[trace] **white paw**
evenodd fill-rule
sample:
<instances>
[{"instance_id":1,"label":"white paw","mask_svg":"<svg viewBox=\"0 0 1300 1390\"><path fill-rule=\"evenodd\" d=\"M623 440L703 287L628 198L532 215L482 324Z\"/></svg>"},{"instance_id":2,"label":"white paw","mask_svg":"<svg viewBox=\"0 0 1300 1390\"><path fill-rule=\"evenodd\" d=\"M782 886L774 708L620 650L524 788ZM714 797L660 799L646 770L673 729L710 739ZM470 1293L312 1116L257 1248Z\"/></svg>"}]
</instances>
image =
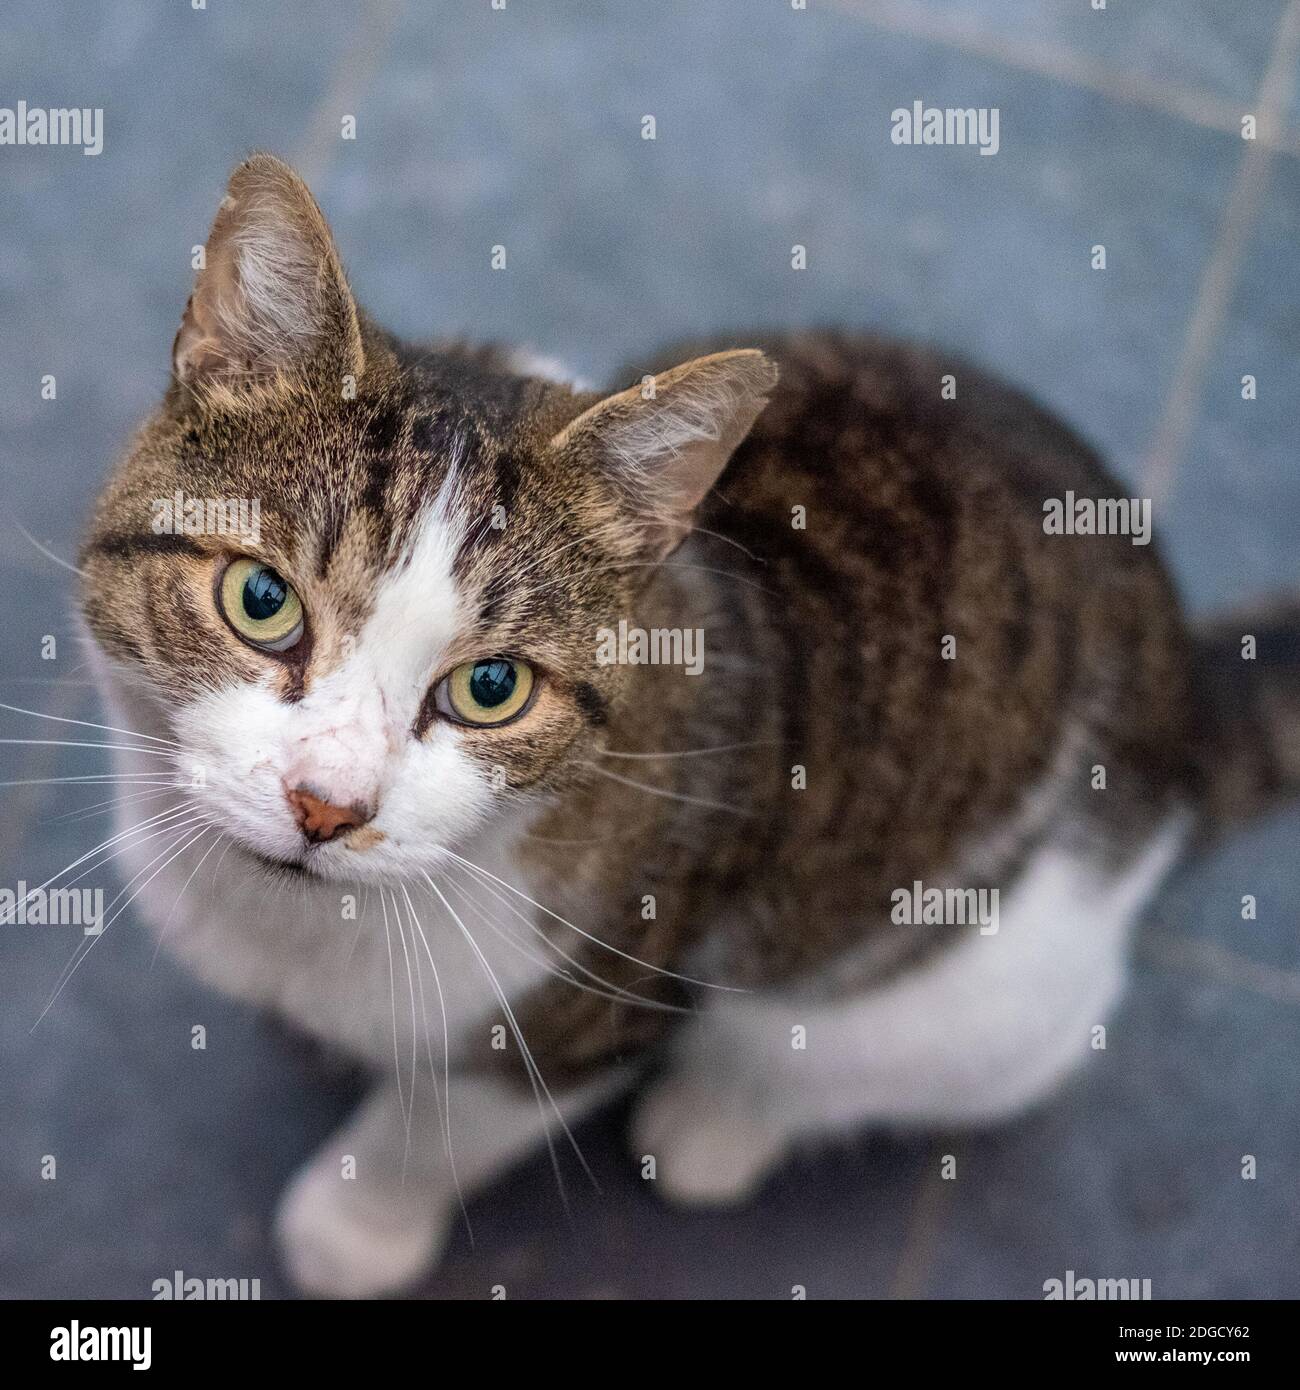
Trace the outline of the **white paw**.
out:
<instances>
[{"instance_id":1,"label":"white paw","mask_svg":"<svg viewBox=\"0 0 1300 1390\"><path fill-rule=\"evenodd\" d=\"M298 1289L313 1296L335 1298L365 1298L394 1292L406 1287L426 1270L440 1251L448 1222L446 1203L425 1187L402 1193L398 1200L365 1187L364 1177L343 1180L335 1154L321 1154L298 1171L279 1201L274 1229L283 1262Z\"/></svg>"},{"instance_id":2,"label":"white paw","mask_svg":"<svg viewBox=\"0 0 1300 1390\"><path fill-rule=\"evenodd\" d=\"M669 1200L689 1205L730 1205L742 1203L752 1195L785 1149L784 1135L762 1115L761 1106L746 1107L735 1095L671 1075L654 1085L640 1100L631 1127L635 1157L654 1156L657 1190Z\"/></svg>"}]
</instances>

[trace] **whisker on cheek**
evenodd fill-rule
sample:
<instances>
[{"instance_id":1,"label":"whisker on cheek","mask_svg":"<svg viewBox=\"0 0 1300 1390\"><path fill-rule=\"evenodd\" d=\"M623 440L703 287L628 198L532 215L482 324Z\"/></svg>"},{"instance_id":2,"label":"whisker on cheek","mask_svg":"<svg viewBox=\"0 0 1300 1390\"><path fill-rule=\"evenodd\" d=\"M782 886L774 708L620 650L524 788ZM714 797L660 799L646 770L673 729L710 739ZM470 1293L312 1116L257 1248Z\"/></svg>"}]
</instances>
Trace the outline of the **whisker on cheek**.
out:
<instances>
[{"instance_id":1,"label":"whisker on cheek","mask_svg":"<svg viewBox=\"0 0 1300 1390\"><path fill-rule=\"evenodd\" d=\"M0 701L0 709L56 722L94 729L104 732L117 733L178 749L182 746L174 740L163 738L131 729L110 726L64 716L59 716L15 706Z\"/></svg>"},{"instance_id":2,"label":"whisker on cheek","mask_svg":"<svg viewBox=\"0 0 1300 1390\"><path fill-rule=\"evenodd\" d=\"M86 937L84 948L80 945L56 985L49 999L29 1031L33 1033L57 1001L98 940L149 884L179 855L205 835L211 824L199 817L184 823L179 834L133 878L122 892L130 890L145 872L166 855L166 860L140 887L131 892L125 903L101 926L97 934ZM201 821L200 829L190 836L196 821ZM110 909L122 897L120 892L110 905ZM179 849L173 848L182 840Z\"/></svg>"},{"instance_id":3,"label":"whisker on cheek","mask_svg":"<svg viewBox=\"0 0 1300 1390\"><path fill-rule=\"evenodd\" d=\"M446 1003L440 976L425 933L412 904L406 884L402 883L402 891L414 929L417 933L431 967L439 1001L443 1035L443 1091L439 1093L424 1007L422 975L420 979L421 1010L426 1019L425 1034L431 1078L433 1082L445 1149L462 1218L472 1246L473 1230L454 1155L451 1125L451 1098L450 1041ZM419 956L416 952L417 974L420 975Z\"/></svg>"},{"instance_id":4,"label":"whisker on cheek","mask_svg":"<svg viewBox=\"0 0 1300 1390\"><path fill-rule=\"evenodd\" d=\"M599 1184L539 1069L507 996L490 964L470 932L431 877L425 872L423 877L448 913L481 966L506 1017L524 1062L543 1123L544 1135L559 1194L567 1213L568 1201L558 1157L545 1114L544 1097L565 1135L571 1148L592 1184L599 1191Z\"/></svg>"}]
</instances>

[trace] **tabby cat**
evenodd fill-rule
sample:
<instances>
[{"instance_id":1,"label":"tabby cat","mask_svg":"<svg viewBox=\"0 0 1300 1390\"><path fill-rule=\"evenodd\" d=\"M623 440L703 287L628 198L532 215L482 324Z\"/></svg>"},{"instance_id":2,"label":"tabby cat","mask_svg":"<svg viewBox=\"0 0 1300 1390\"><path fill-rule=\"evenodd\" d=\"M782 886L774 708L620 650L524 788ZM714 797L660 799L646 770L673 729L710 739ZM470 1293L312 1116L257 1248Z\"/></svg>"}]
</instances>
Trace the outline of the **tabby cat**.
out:
<instances>
[{"instance_id":1,"label":"tabby cat","mask_svg":"<svg viewBox=\"0 0 1300 1390\"><path fill-rule=\"evenodd\" d=\"M354 1118L298 1173L280 1202L276 1236L297 1284L313 1294L366 1295L402 1288L433 1263L467 1196L544 1141L560 1160L575 1120L636 1080L630 1163L652 1155L658 1191L684 1203L738 1202L800 1141L867 1125L991 1123L1047 1096L1082 1059L1122 989L1129 928L1186 843L1291 791L1299 776L1295 605L1192 634L1153 547L1131 534L1058 533L1044 523L1052 505L1123 498L1090 449L1028 400L940 353L830 332L688 346L630 369L612 394L572 385L512 350L400 343L356 307L322 212L288 166L259 154L233 173L175 342L170 386L103 490L82 555L85 609L124 776L174 768L178 799L157 816L123 809L119 826L144 917L206 982L267 1007L374 1067L374 1087ZM247 502L255 528L180 524L190 499Z\"/></svg>"}]
</instances>

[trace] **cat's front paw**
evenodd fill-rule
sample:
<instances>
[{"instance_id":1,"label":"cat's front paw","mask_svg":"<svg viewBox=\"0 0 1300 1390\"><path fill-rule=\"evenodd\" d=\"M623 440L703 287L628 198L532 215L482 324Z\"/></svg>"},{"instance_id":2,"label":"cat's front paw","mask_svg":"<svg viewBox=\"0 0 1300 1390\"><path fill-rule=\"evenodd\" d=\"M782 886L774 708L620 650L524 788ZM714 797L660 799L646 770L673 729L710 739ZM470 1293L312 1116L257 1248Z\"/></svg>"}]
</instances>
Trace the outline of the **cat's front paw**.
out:
<instances>
[{"instance_id":1,"label":"cat's front paw","mask_svg":"<svg viewBox=\"0 0 1300 1390\"><path fill-rule=\"evenodd\" d=\"M698 1081L671 1074L651 1087L642 1097L632 1120L631 1133L634 1154L638 1161L653 1155L657 1190L667 1199L685 1205L710 1206L737 1205L751 1197L784 1152L784 1139L778 1127L772 1125L757 1106L750 1108L722 1089L715 1090Z\"/></svg>"},{"instance_id":2,"label":"cat's front paw","mask_svg":"<svg viewBox=\"0 0 1300 1390\"><path fill-rule=\"evenodd\" d=\"M366 1186L362 1177L344 1180L334 1154L324 1154L309 1162L291 1181L278 1204L274 1230L283 1263L296 1286L307 1295L331 1298L366 1298L396 1292L409 1286L434 1263L445 1241L449 1219L448 1205L426 1189L405 1190L397 1200Z\"/></svg>"}]
</instances>

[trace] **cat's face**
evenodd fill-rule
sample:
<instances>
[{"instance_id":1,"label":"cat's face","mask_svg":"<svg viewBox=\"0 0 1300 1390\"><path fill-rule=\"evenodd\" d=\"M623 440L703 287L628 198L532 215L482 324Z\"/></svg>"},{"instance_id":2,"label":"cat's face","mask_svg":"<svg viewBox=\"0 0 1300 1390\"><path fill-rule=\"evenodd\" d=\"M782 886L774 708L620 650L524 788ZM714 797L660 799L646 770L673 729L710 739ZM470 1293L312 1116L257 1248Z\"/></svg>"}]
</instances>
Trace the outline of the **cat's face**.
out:
<instances>
[{"instance_id":1,"label":"cat's face","mask_svg":"<svg viewBox=\"0 0 1300 1390\"><path fill-rule=\"evenodd\" d=\"M581 780L611 709L625 694L626 668L600 664L598 631L635 618L635 600L657 564L689 529L691 513L760 409L774 372L758 353L728 353L695 362L605 400L515 373L489 354L404 352L357 314L321 214L296 176L276 161L259 156L234 174L175 346L173 386L103 494L83 557L85 614L101 647L123 676L164 714L179 775L198 810L263 860L346 881L402 878L436 867L440 850Z\"/></svg>"},{"instance_id":2,"label":"cat's face","mask_svg":"<svg viewBox=\"0 0 1300 1390\"><path fill-rule=\"evenodd\" d=\"M562 787L584 760L618 687L620 670L596 665L594 632L629 607L636 571L632 540L599 487L564 482L521 440L510 444L427 383L330 410L306 398L237 416L163 427L127 470L137 477L98 525L85 561L92 581L86 607L104 646L142 675L166 711L189 792L202 809L258 854L330 876L367 877L430 867L430 847L455 844L511 803ZM256 535L152 533L152 502L182 497L257 500ZM320 823L298 791L355 818L352 826ZM545 394L520 383L522 396Z\"/></svg>"}]
</instances>

